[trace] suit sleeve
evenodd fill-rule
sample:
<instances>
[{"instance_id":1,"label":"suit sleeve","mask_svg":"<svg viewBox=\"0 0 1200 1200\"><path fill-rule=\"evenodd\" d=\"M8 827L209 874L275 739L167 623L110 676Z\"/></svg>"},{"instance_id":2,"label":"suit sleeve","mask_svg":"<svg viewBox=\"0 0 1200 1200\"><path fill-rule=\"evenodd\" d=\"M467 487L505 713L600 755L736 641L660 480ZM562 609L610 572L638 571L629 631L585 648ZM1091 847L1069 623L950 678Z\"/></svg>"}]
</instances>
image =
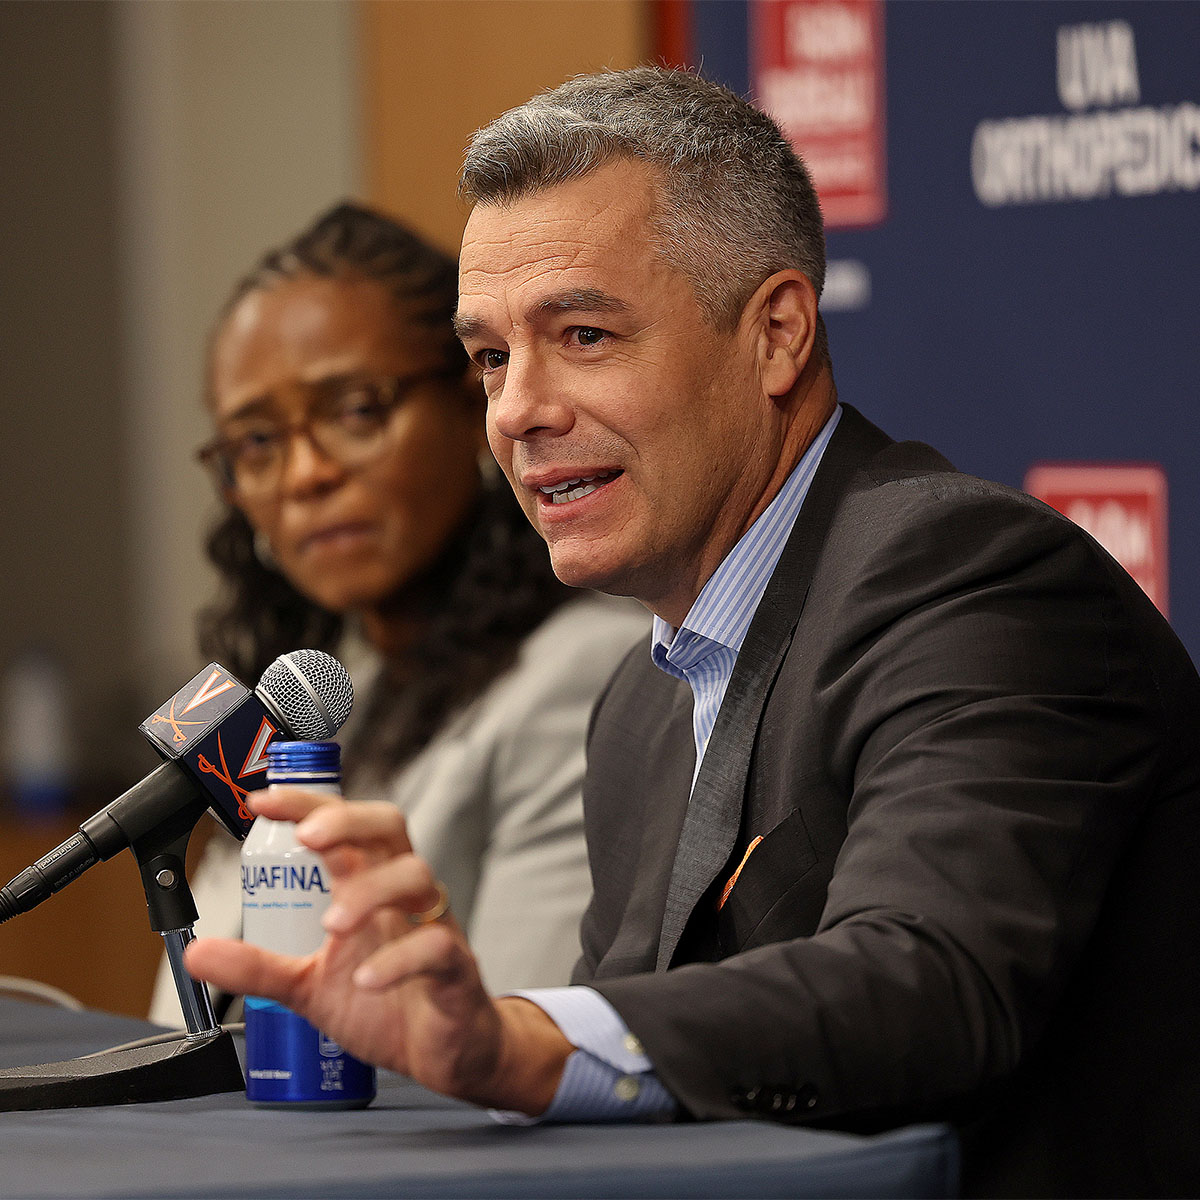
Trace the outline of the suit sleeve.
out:
<instances>
[{"instance_id":1,"label":"suit sleeve","mask_svg":"<svg viewBox=\"0 0 1200 1200\"><path fill-rule=\"evenodd\" d=\"M701 1118L737 1117L749 1109L786 1119L812 1119L873 1110L920 1117L1010 1074L1046 1024L1097 920L1107 883L1132 827L1163 779L1170 725L1154 674L1160 628L1128 580L1090 539L1043 507L959 483L952 493L907 480L881 489L843 514L807 601L792 655L818 659L816 670L783 669L772 704L793 702L798 721L794 806L803 808L810 790L843 807L845 828L817 930L746 950L718 963L690 964L662 974L593 982L642 1041L660 1077L690 1112ZM778 880L780 905L795 880ZM799 680L810 695L786 697Z\"/></svg>"}]
</instances>

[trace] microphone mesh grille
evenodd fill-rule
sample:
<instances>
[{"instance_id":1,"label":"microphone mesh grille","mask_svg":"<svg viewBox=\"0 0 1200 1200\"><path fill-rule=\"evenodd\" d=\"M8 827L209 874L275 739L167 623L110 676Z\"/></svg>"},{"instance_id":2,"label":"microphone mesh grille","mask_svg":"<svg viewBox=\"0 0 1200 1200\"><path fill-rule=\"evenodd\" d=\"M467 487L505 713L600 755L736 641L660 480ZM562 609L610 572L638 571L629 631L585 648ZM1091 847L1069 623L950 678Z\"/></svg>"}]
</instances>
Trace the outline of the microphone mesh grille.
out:
<instances>
[{"instance_id":1,"label":"microphone mesh grille","mask_svg":"<svg viewBox=\"0 0 1200 1200\"><path fill-rule=\"evenodd\" d=\"M304 740L324 740L333 736L344 723L353 703L353 686L347 669L334 657L318 650L302 649L280 656L263 673L257 690L277 708L295 737Z\"/></svg>"}]
</instances>

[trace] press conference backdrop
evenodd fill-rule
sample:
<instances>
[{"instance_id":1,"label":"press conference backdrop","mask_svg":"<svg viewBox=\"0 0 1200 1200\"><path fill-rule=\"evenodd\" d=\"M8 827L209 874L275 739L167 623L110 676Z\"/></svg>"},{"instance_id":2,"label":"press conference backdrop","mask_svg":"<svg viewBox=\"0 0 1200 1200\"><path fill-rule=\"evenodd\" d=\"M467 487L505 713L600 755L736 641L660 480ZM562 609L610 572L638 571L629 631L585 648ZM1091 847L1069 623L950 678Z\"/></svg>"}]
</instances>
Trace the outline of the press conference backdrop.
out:
<instances>
[{"instance_id":1,"label":"press conference backdrop","mask_svg":"<svg viewBox=\"0 0 1200 1200\"><path fill-rule=\"evenodd\" d=\"M796 140L810 139L830 193L829 276L825 305L839 392L896 437L929 440L967 471L1021 487L1030 468L1041 461L1159 464L1167 480L1170 618L1194 658L1200 659L1200 330L1196 297L1200 249L1200 3L1096 2L849 3L844 0L703 1L661 6L660 53L695 66L744 94L769 95L777 115L808 122Z\"/></svg>"}]
</instances>

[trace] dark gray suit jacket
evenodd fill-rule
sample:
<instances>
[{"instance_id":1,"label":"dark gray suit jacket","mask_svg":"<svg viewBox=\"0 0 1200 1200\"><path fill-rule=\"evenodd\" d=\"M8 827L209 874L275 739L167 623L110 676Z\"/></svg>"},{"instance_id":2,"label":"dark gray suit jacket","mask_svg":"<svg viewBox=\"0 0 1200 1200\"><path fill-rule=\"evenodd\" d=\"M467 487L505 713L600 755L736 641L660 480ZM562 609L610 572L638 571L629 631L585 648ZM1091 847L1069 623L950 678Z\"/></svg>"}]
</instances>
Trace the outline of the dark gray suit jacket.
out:
<instances>
[{"instance_id":1,"label":"dark gray suit jacket","mask_svg":"<svg viewBox=\"0 0 1200 1200\"><path fill-rule=\"evenodd\" d=\"M584 800L595 896L584 918L577 981L597 987L642 1041L662 1080L694 1118L766 1117L865 1130L918 1119L952 1119L963 1133L966 1190L983 1194L1195 1194L1200 1175L1200 679L1177 639L1134 583L1093 541L1057 513L1019 493L957 473L928 446L895 443L847 406L738 658L689 806L694 759L689 688L653 668L644 643L626 659L595 711ZM721 892L758 837L725 901Z\"/></svg>"}]
</instances>

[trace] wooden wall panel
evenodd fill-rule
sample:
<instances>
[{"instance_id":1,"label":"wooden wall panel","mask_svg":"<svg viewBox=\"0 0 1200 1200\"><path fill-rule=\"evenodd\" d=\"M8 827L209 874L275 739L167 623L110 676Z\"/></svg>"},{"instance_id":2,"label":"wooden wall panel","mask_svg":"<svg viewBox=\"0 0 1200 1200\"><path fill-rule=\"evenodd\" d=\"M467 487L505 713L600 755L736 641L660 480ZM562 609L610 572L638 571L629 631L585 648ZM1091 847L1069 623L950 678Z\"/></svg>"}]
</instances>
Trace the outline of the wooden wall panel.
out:
<instances>
[{"instance_id":1,"label":"wooden wall panel","mask_svg":"<svg viewBox=\"0 0 1200 1200\"><path fill-rule=\"evenodd\" d=\"M89 1007L140 1017L146 1015L158 961L162 954L162 937L150 928L145 896L132 852L124 851L107 862L99 863L41 905L0 925L0 974L28 978L60 988ZM6 882L78 830L77 818L31 825L7 817L0 821L0 882Z\"/></svg>"},{"instance_id":2,"label":"wooden wall panel","mask_svg":"<svg viewBox=\"0 0 1200 1200\"><path fill-rule=\"evenodd\" d=\"M364 104L364 149L369 200L402 219L448 250L457 251L467 213L453 193L464 147L471 133L505 110L575 74L631 66L650 59L650 7L641 0L360 0Z\"/></svg>"}]
</instances>

